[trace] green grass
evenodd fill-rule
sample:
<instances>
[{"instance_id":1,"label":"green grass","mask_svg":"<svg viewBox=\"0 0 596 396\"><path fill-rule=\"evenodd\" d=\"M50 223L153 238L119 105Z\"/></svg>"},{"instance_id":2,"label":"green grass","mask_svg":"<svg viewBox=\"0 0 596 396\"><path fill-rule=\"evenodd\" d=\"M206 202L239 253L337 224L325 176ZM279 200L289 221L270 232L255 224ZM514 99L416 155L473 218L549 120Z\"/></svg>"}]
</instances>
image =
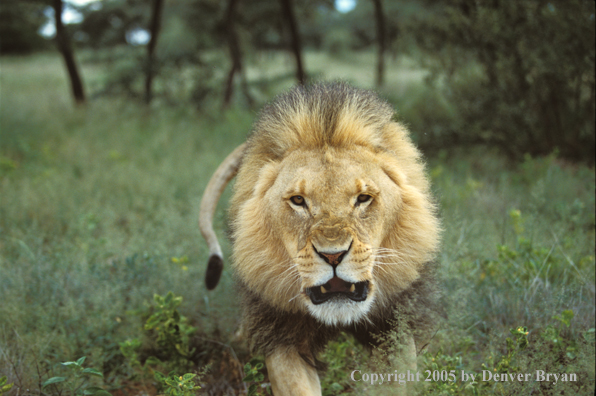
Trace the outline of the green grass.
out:
<instances>
[{"instance_id":1,"label":"green grass","mask_svg":"<svg viewBox=\"0 0 596 396\"><path fill-rule=\"evenodd\" d=\"M136 104L123 101L96 101L86 109L72 110L60 58L45 56L32 62L26 59L2 59L1 154L4 163L0 185L0 297L3 302L0 311L1 370L14 380L20 378L21 385L33 388L37 381L37 363L43 374L52 364L88 355L94 367L112 368L121 363L117 343L140 330L139 320L126 311L137 310L153 299L153 293L164 294L171 290L184 297L184 310L205 333L222 332L225 336L233 332L237 319L235 304L230 304L231 274L226 270L220 288L208 294L203 286L204 266L207 256L206 246L201 243L197 225L199 199L207 180L230 148L242 142L249 130L252 116L244 112L231 112L217 119L183 110L155 109L150 112ZM173 262L172 258L186 256L190 259L185 268ZM224 214L220 212L216 221L223 228Z\"/></svg>"},{"instance_id":2,"label":"green grass","mask_svg":"<svg viewBox=\"0 0 596 396\"><path fill-rule=\"evenodd\" d=\"M11 392L38 389L40 383L60 373L59 363L87 356L86 364L103 372L107 389L131 387L138 390L142 381L129 370L118 344L130 338L143 338L143 315L147 315L154 294L165 295L170 291L183 298L180 311L197 330L195 370L211 362L215 367L203 380L208 384L237 384L243 373L235 373L236 356L245 364L249 359L245 344L233 341L239 318L230 270L225 271L217 290L207 293L202 283L208 251L199 234L197 220L200 196L208 179L223 157L246 138L255 112L237 109L222 114L197 112L186 107L153 106L150 110L133 101L106 97L92 101L86 109L73 109L61 60L56 55L41 55L30 58L1 58L0 161L0 376L15 384ZM513 357L520 370L578 371L582 387L566 391L592 395L594 388L594 344L587 331L594 326L594 169L562 162L555 156L513 164L488 150L450 150L427 160L445 231L439 260L445 291L444 304L448 317L428 347L428 354L419 358L420 371L435 358L445 368L455 360L467 371L479 371L507 354L508 329L527 325L529 346ZM400 118L416 127L419 107L411 101L428 93L430 101L442 101L420 85L425 73L404 59L389 67L387 92L400 107ZM333 344L326 354L333 369L323 381L337 389L327 394L380 392L383 386L352 387L349 368L365 364L368 356L348 338ZM305 59L309 71L322 77L347 79L362 87L372 86L373 73L359 73L360 69L373 70L374 58L371 54L353 54L342 60L311 52ZM250 80L291 72L291 63L279 56L263 57L247 70ZM105 70L99 65L85 63L82 70L86 81L102 82ZM552 318L568 309L575 314L569 327ZM535 384L534 394L560 394L565 387L541 388ZM566 347L576 347L572 359L554 345L554 338ZM225 214L223 208L216 215L216 225L224 236ZM466 394L464 388L446 390L438 386L429 393ZM530 393L529 389L506 388L504 394ZM501 394L498 388L485 387L480 394ZM229 258L229 244L224 239L224 250Z\"/></svg>"}]
</instances>

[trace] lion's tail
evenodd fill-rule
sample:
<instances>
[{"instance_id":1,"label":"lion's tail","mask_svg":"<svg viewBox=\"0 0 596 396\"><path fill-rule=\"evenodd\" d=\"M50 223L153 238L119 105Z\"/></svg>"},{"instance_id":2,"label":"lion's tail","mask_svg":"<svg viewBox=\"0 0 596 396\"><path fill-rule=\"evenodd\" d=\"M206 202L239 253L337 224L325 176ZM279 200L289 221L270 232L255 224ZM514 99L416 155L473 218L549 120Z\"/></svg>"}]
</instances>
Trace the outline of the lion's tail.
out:
<instances>
[{"instance_id":1,"label":"lion's tail","mask_svg":"<svg viewBox=\"0 0 596 396\"><path fill-rule=\"evenodd\" d=\"M213 227L213 217L220 197L229 181L235 176L238 170L246 144L244 143L235 149L219 166L211 178L204 192L200 206L199 221L199 227L202 234L207 243L210 254L205 279L206 286L208 290L214 289L217 285L221 276L223 268L223 255Z\"/></svg>"}]
</instances>

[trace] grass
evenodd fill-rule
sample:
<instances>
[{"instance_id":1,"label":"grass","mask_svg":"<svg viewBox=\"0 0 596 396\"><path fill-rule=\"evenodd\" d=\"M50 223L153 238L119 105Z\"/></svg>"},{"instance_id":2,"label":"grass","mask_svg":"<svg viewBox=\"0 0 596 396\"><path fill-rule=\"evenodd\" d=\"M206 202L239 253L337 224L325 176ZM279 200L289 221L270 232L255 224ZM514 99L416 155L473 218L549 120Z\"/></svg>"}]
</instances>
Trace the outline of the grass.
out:
<instances>
[{"instance_id":1,"label":"grass","mask_svg":"<svg viewBox=\"0 0 596 396\"><path fill-rule=\"evenodd\" d=\"M0 376L15 384L10 394L41 392L40 383L61 373L59 363L87 356L85 364L104 373L104 387L114 394L138 393L152 384L130 368L118 344L137 337L146 345L139 353L142 360L157 352L142 324L152 312L153 294L165 295L170 291L183 298L179 311L197 331L191 342L195 372L211 362L212 368L201 383L215 394L244 392L242 366L251 359L245 345L234 340L239 318L230 271L225 271L218 289L208 293L202 284L207 254L196 225L200 196L208 179L223 157L245 139L255 115L253 111L234 109L221 114L197 112L186 107L154 106L150 110L133 101L115 98L97 98L86 109L73 109L60 58L50 54L26 58L1 58L0 161ZM507 355L520 372L533 372L537 369L579 373L578 387L540 383L514 384L503 390L493 383L477 388L480 393L593 394L594 387L594 312L594 169L560 161L554 156L513 164L488 150L464 151L450 150L427 159L445 231L440 261L445 292L444 305L448 316L419 362L419 369L455 367L479 374L484 367L495 370ZM331 345L325 356L333 369L322 375L327 394L383 392L384 386L356 385L349 380L350 369L364 367L369 356L348 337ZM389 68L387 91L401 108L400 119L411 123L415 135L423 132L416 129L417 106L408 101L409 94L430 93L419 85L425 74L403 59ZM373 74L359 73L359 69L373 70L374 58L368 54L353 55L346 61L311 52L306 58L307 67L315 74L325 73L324 65L334 65L325 76L346 78L361 86L371 86ZM290 70L282 57L275 57L262 60L260 76L255 67L248 69L249 80ZM527 325L529 347L508 350L509 329ZM426 393L467 394L474 390L434 383L420 389ZM82 68L86 80L103 81L102 67L86 62ZM569 326L554 317L568 310L574 311ZM216 227L225 234L225 212L218 211ZM224 250L229 258L230 247L224 240Z\"/></svg>"},{"instance_id":2,"label":"grass","mask_svg":"<svg viewBox=\"0 0 596 396\"><path fill-rule=\"evenodd\" d=\"M0 271L2 302L0 331L2 359L0 371L10 373L13 380L18 376L21 386L34 387L38 362L71 360L71 356L89 356L94 367L112 367L121 363L117 343L127 335L140 332L137 319L126 312L141 309L156 293L165 295L169 290L184 295L185 306L205 332L231 334L236 324L236 307L228 301L231 284L231 273L225 272L221 288L208 295L202 286L206 248L200 242L197 224L199 198L207 180L229 148L243 141L250 127L252 115L240 112L227 114L224 123L186 112L156 109L150 113L138 105L125 102L95 102L87 109L72 110L58 57L36 59L33 73L22 75L29 61L22 59L2 60L2 158L5 163L0 186ZM171 259L188 256L188 263L184 268ZM222 228L223 212L216 220ZM41 372L52 368L40 367Z\"/></svg>"}]
</instances>

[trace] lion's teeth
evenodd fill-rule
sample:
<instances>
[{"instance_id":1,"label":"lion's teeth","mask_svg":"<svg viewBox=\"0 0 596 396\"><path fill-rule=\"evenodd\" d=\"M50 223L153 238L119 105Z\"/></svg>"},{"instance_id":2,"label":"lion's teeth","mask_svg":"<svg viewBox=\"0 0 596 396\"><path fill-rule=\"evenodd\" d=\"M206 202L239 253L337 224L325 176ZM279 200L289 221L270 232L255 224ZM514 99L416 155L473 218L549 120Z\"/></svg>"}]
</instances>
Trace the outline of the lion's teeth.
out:
<instances>
[{"instance_id":1,"label":"lion's teeth","mask_svg":"<svg viewBox=\"0 0 596 396\"><path fill-rule=\"evenodd\" d=\"M321 286L321 292L323 293L327 293L327 290L323 287L325 286Z\"/></svg>"},{"instance_id":2,"label":"lion's teeth","mask_svg":"<svg viewBox=\"0 0 596 396\"><path fill-rule=\"evenodd\" d=\"M355 290L355 284L351 284L350 291L350 292L354 292Z\"/></svg>"}]
</instances>

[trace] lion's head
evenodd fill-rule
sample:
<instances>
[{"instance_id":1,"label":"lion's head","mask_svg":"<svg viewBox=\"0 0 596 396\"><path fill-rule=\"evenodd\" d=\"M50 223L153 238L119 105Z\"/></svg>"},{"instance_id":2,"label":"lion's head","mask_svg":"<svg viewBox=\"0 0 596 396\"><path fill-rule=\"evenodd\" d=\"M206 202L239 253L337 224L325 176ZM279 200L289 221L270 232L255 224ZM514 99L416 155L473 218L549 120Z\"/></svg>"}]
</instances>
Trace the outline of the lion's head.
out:
<instances>
[{"instance_id":1,"label":"lion's head","mask_svg":"<svg viewBox=\"0 0 596 396\"><path fill-rule=\"evenodd\" d=\"M234 265L237 276L250 289L276 308L292 312L308 312L320 321L330 325L354 323L363 320L381 308L418 278L420 270L432 259L438 244L439 228L419 152L412 144L404 127L392 120L393 112L390 106L369 91L358 90L342 84L320 85L295 89L279 97L263 110L248 143L237 178L230 213L234 246Z\"/></svg>"}]
</instances>

